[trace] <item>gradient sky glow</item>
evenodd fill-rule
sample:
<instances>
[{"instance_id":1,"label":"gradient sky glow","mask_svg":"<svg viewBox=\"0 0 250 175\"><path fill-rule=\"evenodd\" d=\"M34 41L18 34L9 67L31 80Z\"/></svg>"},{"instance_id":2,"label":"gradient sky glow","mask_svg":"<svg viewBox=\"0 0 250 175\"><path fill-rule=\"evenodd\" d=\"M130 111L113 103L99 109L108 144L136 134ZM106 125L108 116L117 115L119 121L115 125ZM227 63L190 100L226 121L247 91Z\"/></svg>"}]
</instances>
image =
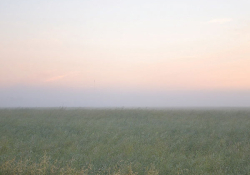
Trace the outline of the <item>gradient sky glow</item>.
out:
<instances>
[{"instance_id":1,"label":"gradient sky glow","mask_svg":"<svg viewBox=\"0 0 250 175\"><path fill-rule=\"evenodd\" d=\"M205 106L250 106L250 0L213 0L209 1L187 0L170 1L166 0L91 0L70 0L35 1L29 0L23 1L13 0L0 2L0 99L0 107L41 106L141 106L189 106L189 98L193 107L201 104ZM53 104L47 96L60 91L62 96L56 95ZM141 100L133 102L124 98L124 94L131 99L139 95ZM180 99L171 103L167 100L170 95L172 99ZM67 103L67 101L74 101L75 97L80 98L75 102ZM150 103L142 103L151 99L156 99ZM186 99L180 98L184 92ZM110 100L101 100L109 97L112 93ZM40 99L39 104L35 99ZM227 103L231 100L236 102ZM199 94L203 94L201 99ZM211 96L215 98L209 100ZM223 95L219 97L218 93ZM28 99L33 96L32 100Z\"/></svg>"}]
</instances>

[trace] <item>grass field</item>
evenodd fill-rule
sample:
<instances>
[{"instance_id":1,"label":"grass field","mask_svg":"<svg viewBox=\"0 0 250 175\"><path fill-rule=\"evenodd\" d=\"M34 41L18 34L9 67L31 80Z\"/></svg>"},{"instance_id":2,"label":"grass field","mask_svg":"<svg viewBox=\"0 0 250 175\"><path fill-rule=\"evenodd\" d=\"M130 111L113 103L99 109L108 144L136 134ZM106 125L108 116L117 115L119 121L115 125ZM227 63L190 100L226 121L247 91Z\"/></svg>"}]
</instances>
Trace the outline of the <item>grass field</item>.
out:
<instances>
[{"instance_id":1,"label":"grass field","mask_svg":"<svg viewBox=\"0 0 250 175\"><path fill-rule=\"evenodd\" d=\"M147 175L166 174L174 175L181 174L188 174L192 175L199 174L224 174L228 175L243 174L250 174L250 110L242 109L191 110L171 110L135 109L62 109L0 109L0 174L109 174L113 175L130 174Z\"/></svg>"}]
</instances>

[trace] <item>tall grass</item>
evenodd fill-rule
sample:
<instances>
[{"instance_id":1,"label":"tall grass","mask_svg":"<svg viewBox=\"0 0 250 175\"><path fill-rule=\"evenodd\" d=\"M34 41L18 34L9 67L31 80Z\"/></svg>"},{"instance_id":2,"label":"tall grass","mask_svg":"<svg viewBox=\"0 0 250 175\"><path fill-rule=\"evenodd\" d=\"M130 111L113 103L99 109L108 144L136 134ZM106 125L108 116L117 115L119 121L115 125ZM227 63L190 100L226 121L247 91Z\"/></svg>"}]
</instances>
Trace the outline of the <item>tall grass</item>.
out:
<instances>
[{"instance_id":1,"label":"tall grass","mask_svg":"<svg viewBox=\"0 0 250 175\"><path fill-rule=\"evenodd\" d=\"M118 109L65 109L0 109L0 174L108 174L112 175L133 174L152 174L249 174L250 170L250 110L231 109L223 110L172 110Z\"/></svg>"}]
</instances>

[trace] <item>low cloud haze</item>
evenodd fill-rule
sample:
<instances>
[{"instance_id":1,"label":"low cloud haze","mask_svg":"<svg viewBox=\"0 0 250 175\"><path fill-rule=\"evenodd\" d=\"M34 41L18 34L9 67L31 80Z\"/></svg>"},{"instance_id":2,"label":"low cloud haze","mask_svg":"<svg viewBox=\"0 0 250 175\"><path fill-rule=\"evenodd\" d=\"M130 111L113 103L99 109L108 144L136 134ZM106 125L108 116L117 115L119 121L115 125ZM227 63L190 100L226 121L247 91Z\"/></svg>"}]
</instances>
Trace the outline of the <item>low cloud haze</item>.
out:
<instances>
[{"instance_id":1,"label":"low cloud haze","mask_svg":"<svg viewBox=\"0 0 250 175\"><path fill-rule=\"evenodd\" d=\"M145 91L113 90L87 89L83 90L55 88L27 87L14 87L12 88L0 89L0 108L11 107L250 107L250 91L168 91L164 92L150 91Z\"/></svg>"}]
</instances>

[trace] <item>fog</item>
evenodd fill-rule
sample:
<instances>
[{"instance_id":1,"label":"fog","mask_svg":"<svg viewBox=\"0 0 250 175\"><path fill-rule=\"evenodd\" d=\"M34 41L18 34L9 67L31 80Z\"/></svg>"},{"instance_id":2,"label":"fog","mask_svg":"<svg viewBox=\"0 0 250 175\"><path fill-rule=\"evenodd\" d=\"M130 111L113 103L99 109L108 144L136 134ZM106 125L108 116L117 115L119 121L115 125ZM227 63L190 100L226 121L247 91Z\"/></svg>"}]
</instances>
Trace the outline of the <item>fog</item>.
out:
<instances>
[{"instance_id":1,"label":"fog","mask_svg":"<svg viewBox=\"0 0 250 175\"><path fill-rule=\"evenodd\" d=\"M11 107L92 107L96 108L105 107L153 107L153 108L162 107L250 107L250 91L179 91L146 91L126 90L82 89L45 88L31 87L14 87L10 88L0 88L0 108Z\"/></svg>"}]
</instances>

